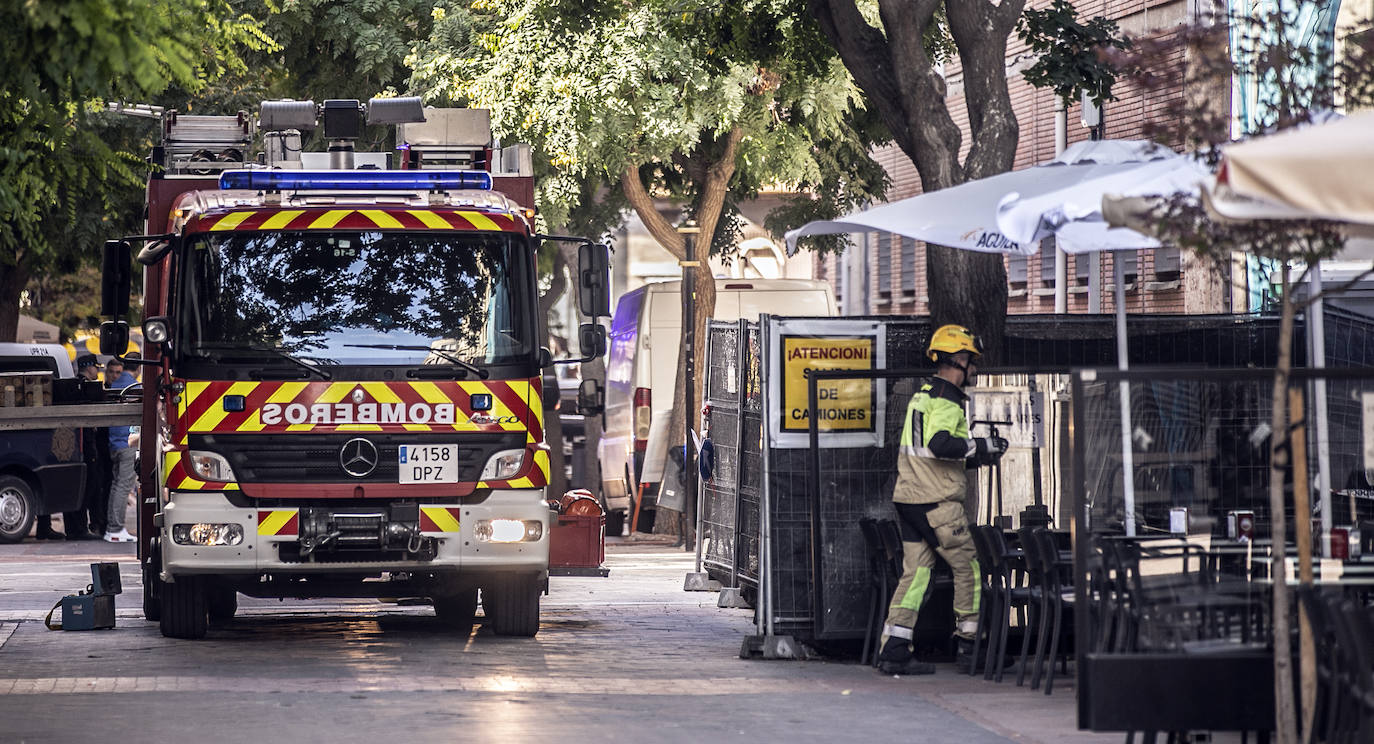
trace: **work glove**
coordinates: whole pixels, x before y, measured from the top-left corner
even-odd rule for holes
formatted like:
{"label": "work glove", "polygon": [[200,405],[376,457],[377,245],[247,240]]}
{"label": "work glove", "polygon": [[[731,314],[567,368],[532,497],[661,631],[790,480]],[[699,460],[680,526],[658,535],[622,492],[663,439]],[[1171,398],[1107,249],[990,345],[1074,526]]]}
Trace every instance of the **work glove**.
{"label": "work glove", "polygon": [[1005,453],[1009,445],[1006,439],[995,437],[979,438],[974,439],[975,447],[974,461],[979,466],[991,465],[997,463]]}

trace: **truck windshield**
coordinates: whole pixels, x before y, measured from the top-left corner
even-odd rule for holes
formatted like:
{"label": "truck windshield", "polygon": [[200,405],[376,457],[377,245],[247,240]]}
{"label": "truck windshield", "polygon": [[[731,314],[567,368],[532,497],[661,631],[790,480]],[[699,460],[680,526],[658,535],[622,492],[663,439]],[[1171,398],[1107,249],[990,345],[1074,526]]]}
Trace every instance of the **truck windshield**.
{"label": "truck windshield", "polygon": [[181,354],[228,361],[240,357],[282,364],[281,352],[317,365],[387,365],[452,364],[455,357],[474,364],[493,365],[527,360],[532,353],[530,277],[526,252],[517,238],[505,234],[458,233],[355,232],[242,232],[196,236],[189,243],[181,274],[182,322],[178,337]]}

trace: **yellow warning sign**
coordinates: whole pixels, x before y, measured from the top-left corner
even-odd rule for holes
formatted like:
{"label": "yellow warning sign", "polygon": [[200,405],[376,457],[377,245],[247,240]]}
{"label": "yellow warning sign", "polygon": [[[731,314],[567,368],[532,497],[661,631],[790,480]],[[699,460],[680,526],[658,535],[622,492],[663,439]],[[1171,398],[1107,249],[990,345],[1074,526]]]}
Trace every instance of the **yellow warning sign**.
{"label": "yellow warning sign", "polygon": [[[806,369],[841,369],[870,370],[875,368],[876,339],[872,337],[846,337],[782,336],[783,365],[783,412],[782,431],[805,432],[809,430],[808,384],[805,374]],[[872,380],[820,380],[817,391],[817,419],[819,432],[860,431],[875,431],[875,400]]]}

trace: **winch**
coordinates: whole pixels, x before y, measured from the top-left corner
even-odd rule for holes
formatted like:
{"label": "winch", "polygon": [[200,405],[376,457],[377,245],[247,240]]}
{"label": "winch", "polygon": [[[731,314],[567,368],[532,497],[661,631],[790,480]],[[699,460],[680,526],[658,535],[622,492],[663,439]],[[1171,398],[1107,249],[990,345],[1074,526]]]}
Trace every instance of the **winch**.
{"label": "winch", "polygon": [[368,552],[379,558],[384,554],[402,553],[406,560],[433,560],[437,552],[437,540],[422,535],[419,523],[419,506],[414,503],[393,503],[381,508],[302,508],[299,513],[300,527],[298,547],[300,560],[328,560],[323,554],[355,554],[346,556],[336,555],[335,560],[369,560]]}

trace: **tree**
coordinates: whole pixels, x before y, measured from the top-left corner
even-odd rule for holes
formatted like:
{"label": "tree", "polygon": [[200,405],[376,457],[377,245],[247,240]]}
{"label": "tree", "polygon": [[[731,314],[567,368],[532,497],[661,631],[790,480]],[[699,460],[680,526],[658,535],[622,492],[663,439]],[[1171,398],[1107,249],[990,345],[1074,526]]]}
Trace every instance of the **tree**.
{"label": "tree", "polygon": [[[1279,130],[1308,123],[1340,102],[1354,109],[1374,105],[1374,40],[1367,27],[1345,39],[1344,55],[1337,59],[1332,39],[1306,32],[1301,11],[1280,3],[1248,15],[1234,15],[1218,8],[1211,22],[1188,27],[1169,37],[1138,41],[1136,49],[1119,63],[1147,94],[1176,86],[1180,75],[1203,90],[1215,90],[1237,78],[1258,82],[1250,111],[1254,133]],[[1292,464],[1293,441],[1288,400],[1292,358],[1292,337],[1296,312],[1317,298],[1295,301],[1292,291],[1321,260],[1332,258],[1344,245],[1345,237],[1337,223],[1293,220],[1223,221],[1211,217],[1197,196],[1176,195],[1167,199],[1136,204],[1130,223],[1192,251],[1224,271],[1236,250],[1262,259],[1277,269],[1280,320],[1278,357],[1272,387],[1269,500],[1272,555],[1285,556],[1287,540],[1285,476]],[[1229,142],[1233,112],[1208,95],[1166,99],[1166,115],[1156,119],[1150,134],[1164,141],[1185,142],[1203,152],[1214,165],[1220,160],[1220,146]],[[1273,581],[1273,630],[1277,735],[1280,743],[1297,742],[1300,730],[1310,739],[1315,718],[1309,703],[1301,727],[1295,703],[1289,618],[1291,601],[1286,581]],[[1300,582],[1312,582],[1310,512],[1303,509],[1304,500],[1294,499]],[[1315,692],[1312,634],[1304,611],[1299,607],[1304,691]],[[1184,71],[1164,62],[1179,45],[1189,51],[1192,62]],[[1305,492],[1306,486],[1295,481],[1295,492]],[[1348,285],[1327,291],[1340,292]]]}
{"label": "tree", "polygon": [[[1007,171],[1012,167],[1019,132],[1005,76],[1007,41],[1020,16],[1026,0],[963,0],[957,3],[940,0],[877,0],[877,18],[868,17],[855,0],[807,0],[807,6],[898,146],[910,158],[919,173],[923,191],[929,192]],[[977,329],[993,349],[1000,348],[1006,314],[1007,284],[1001,257],[931,245],[927,265],[930,311],[933,324],[958,323]],[[944,64],[956,56],[963,74],[964,97],[970,128],[970,143],[966,157],[960,158],[963,136],[948,107]]]}
{"label": "tree", "polygon": [[104,140],[89,125],[105,98],[147,99],[175,84],[190,89],[239,65],[238,49],[270,46],[254,19],[235,13],[224,0],[63,0],[51,2],[9,3],[0,8],[0,273],[0,339],[15,339],[19,296],[29,277],[61,258],[92,251],[93,245],[66,241],[91,239],[92,231],[81,227],[105,218],[123,205],[118,188],[138,188],[142,158]]}
{"label": "tree", "polygon": [[[855,88],[806,21],[793,15],[789,3],[776,0],[718,3],[705,0],[655,0],[643,3],[559,2],[552,0],[491,0],[480,5],[498,21],[464,48],[417,61],[416,67],[451,97],[492,109],[494,126],[502,136],[531,142],[548,168],[538,188],[543,216],[551,225],[596,190],[585,186],[604,183],[617,189],[659,244],[680,260],[686,259],[683,240],[672,221],[658,211],[659,200],[675,204],[701,228],[702,257],[731,250],[732,204],[771,184],[787,183],[802,191],[820,185],[819,194],[841,209],[881,193],[885,181],[867,154],[873,129],[851,124],[866,119]],[[714,305],[714,280],[706,262],[696,267],[697,317],[684,319],[702,340]],[[685,383],[680,365],[672,434],[681,443]],[[819,152],[821,146],[844,141],[856,158],[840,163]]]}

